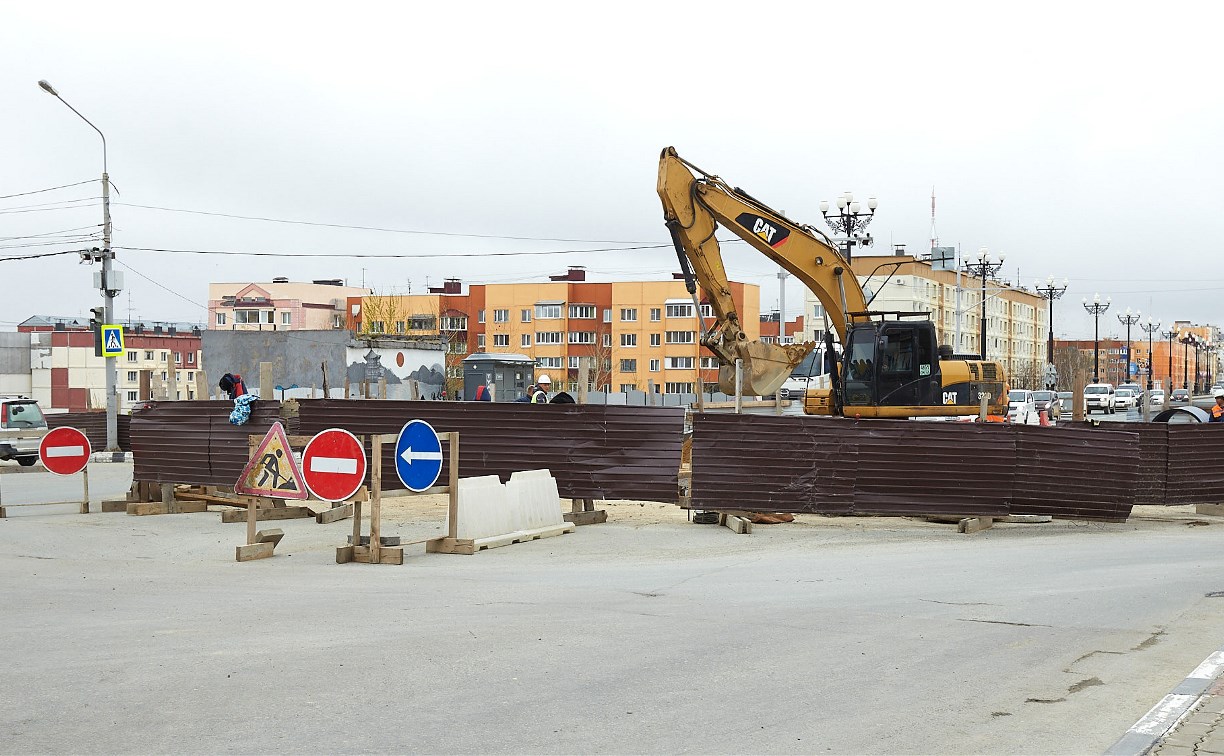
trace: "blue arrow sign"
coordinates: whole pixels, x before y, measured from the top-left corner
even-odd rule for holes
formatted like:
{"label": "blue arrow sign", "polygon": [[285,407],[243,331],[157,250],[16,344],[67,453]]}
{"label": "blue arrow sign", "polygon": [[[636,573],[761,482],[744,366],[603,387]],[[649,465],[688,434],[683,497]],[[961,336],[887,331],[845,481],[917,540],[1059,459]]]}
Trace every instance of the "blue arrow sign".
{"label": "blue arrow sign", "polygon": [[402,428],[397,440],[395,453],[396,470],[400,479],[409,490],[420,492],[432,487],[436,483],[441,471],[443,458],[440,439],[431,425],[425,421],[417,419],[409,422]]}

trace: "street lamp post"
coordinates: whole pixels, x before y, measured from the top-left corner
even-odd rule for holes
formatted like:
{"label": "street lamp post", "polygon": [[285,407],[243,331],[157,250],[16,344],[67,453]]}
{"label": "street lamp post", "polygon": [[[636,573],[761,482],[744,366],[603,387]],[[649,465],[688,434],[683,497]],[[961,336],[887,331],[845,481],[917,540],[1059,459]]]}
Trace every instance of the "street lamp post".
{"label": "street lamp post", "polygon": [[[101,276],[101,287],[104,303],[104,323],[114,322],[114,298],[120,289],[112,273],[112,261],[114,257],[111,247],[112,228],[109,202],[110,186],[107,165],[106,137],[101,130],[63,99],[51,84],[44,79],[37,83],[45,91],[59,100],[98,133],[102,139],[103,155],[102,190],[103,224],[103,245],[100,255],[102,265]],[[106,429],[106,452],[119,452],[117,420],[118,408],[117,383],[117,362],[115,356],[105,357]]]}
{"label": "street lamp post", "polygon": [[1100,383],[1099,364],[1099,317],[1109,309],[1111,302],[1111,298],[1108,298],[1103,304],[1100,300],[1099,293],[1097,293],[1090,304],[1085,297],[1083,304],[1085,310],[1094,316],[1094,372],[1093,383]]}
{"label": "street lamp post", "polygon": [[1173,371],[1173,359],[1174,339],[1178,336],[1178,332],[1174,329],[1170,329],[1162,334],[1168,343],[1168,360],[1167,383],[1165,393],[1167,397],[1170,394],[1173,388],[1174,383],[1172,369]]}
{"label": "street lamp post", "polygon": [[853,245],[871,246],[874,239],[864,231],[873,218],[878,205],[876,197],[870,197],[867,202],[868,212],[860,212],[860,203],[854,201],[852,193],[848,191],[836,198],[837,211],[833,215],[829,215],[830,203],[822,200],[819,206],[823,217],[833,230],[844,235],[844,255],[847,263],[851,261]]}
{"label": "street lamp post", "polygon": [[963,266],[967,275],[980,277],[981,281],[981,310],[979,336],[979,351],[982,359],[986,360],[986,286],[988,278],[995,275],[1001,269],[1005,259],[1005,255],[999,254],[997,261],[992,259],[986,247],[981,247],[976,261],[966,261]]}
{"label": "street lamp post", "polygon": [[1053,301],[1060,298],[1066,292],[1069,281],[1065,278],[1062,287],[1056,285],[1052,275],[1047,277],[1046,285],[1042,286],[1039,282],[1035,282],[1035,289],[1037,293],[1048,300],[1048,327],[1046,387],[1051,390],[1055,384],[1053,367],[1054,363],[1053,305]]}
{"label": "street lamp post", "polygon": [[1178,341],[1183,344],[1183,388],[1188,390],[1190,386],[1188,379],[1189,353],[1189,346],[1195,343],[1195,338],[1193,334],[1184,332]]}
{"label": "street lamp post", "polygon": [[1125,351],[1123,365],[1123,376],[1119,383],[1126,382],[1130,377],[1131,351],[1131,326],[1141,321],[1141,312],[1137,311],[1133,314],[1128,306],[1125,313],[1117,315],[1119,322],[1125,325],[1127,334]]}
{"label": "street lamp post", "polygon": [[1199,357],[1203,344],[1202,340],[1196,339],[1194,344],[1195,352],[1195,370],[1194,393],[1196,395],[1203,393],[1200,381],[1200,374]]}
{"label": "street lamp post", "polygon": [[1154,321],[1150,315],[1145,323],[1139,325],[1149,335],[1148,379],[1147,389],[1150,394],[1154,387],[1153,375],[1154,369],[1153,336],[1159,329],[1161,324],[1160,321]]}
{"label": "street lamp post", "polygon": [[1209,341],[1205,348],[1206,353],[1205,376],[1204,384],[1205,390],[1210,388],[1213,384],[1213,378],[1212,365],[1215,358],[1214,355],[1218,348],[1218,344],[1210,342]]}

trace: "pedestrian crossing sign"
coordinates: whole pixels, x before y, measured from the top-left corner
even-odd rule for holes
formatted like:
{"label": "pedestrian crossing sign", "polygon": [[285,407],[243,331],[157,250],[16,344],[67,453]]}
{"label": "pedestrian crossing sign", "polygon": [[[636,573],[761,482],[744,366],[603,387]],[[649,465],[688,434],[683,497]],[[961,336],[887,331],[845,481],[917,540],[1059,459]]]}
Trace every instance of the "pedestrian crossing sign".
{"label": "pedestrian crossing sign", "polygon": [[283,499],[304,500],[309,498],[300,467],[291,450],[289,441],[282,424],[277,421],[270,429],[254,451],[242,472],[234,489],[236,494],[270,497]]}
{"label": "pedestrian crossing sign", "polygon": [[117,357],[123,355],[124,351],[124,338],[122,324],[101,325],[102,356],[107,357]]}

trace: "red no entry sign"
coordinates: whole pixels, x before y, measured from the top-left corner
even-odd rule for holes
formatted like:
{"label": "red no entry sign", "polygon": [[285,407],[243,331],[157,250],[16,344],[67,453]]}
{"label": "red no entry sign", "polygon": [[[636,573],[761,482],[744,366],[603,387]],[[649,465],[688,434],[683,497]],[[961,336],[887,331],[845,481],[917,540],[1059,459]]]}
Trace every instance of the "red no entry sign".
{"label": "red no entry sign", "polygon": [[366,456],[362,445],[353,434],[343,429],[329,429],[319,433],[312,438],[303,451],[302,470],[305,482],[311,493],[321,500],[336,502],[351,498],[362,485],[366,474]]}
{"label": "red no entry sign", "polygon": [[87,437],[79,429],[64,426],[51,430],[42,439],[39,449],[40,459],[48,471],[60,475],[72,475],[82,471],[87,465],[91,452],[91,446]]}

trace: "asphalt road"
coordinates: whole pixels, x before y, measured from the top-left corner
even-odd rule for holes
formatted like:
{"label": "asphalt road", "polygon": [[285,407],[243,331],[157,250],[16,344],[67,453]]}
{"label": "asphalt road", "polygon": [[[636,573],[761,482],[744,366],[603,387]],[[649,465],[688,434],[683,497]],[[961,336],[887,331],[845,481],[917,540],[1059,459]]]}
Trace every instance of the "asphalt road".
{"label": "asphalt road", "polygon": [[[953,527],[897,518],[804,518],[739,537],[720,527],[636,520],[637,504],[611,505],[611,521],[570,535],[463,556],[409,552],[404,566],[336,565],[333,554],[352,524],[284,521],[285,538],[273,559],[239,564],[232,558],[245,526],[221,524],[216,513],[137,518],[119,514],[28,514],[0,521],[0,628],[5,639],[5,684],[0,690],[0,751],[11,753],[495,752],[534,753],[1101,753],[1220,643],[1224,599],[1206,596],[1224,589],[1223,522],[1177,510],[1152,510],[1126,524],[1004,525],[967,537]],[[439,527],[414,523],[395,531],[407,538],[427,537]]]}

